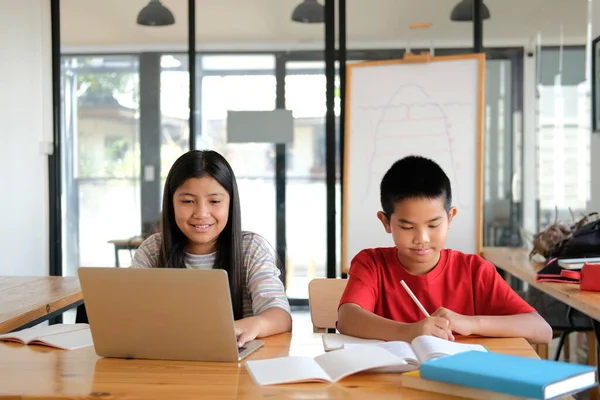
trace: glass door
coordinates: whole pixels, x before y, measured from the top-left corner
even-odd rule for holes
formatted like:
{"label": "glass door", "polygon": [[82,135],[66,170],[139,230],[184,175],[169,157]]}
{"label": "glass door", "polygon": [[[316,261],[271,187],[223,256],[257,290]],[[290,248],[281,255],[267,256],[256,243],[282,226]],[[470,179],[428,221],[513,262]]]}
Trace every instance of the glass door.
{"label": "glass door", "polygon": [[522,190],[523,180],[522,139],[522,69],[521,60],[508,58],[491,58],[486,61],[485,112],[484,175],[484,213],[483,246],[519,246],[522,240],[523,210]]}
{"label": "glass door", "polygon": [[160,214],[164,177],[175,159],[189,149],[188,108],[188,74],[184,57],[157,53],[136,54],[112,56],[62,56],[62,80],[63,122],[62,126],[63,250],[63,275],[76,275],[78,266],[131,266],[136,245],[140,240],[156,231]]}
{"label": "glass door", "polygon": [[591,162],[590,153],[591,139],[590,128],[591,116],[590,85],[586,75],[586,50],[584,46],[569,46],[564,48],[542,47],[538,59],[537,96],[537,184],[539,223],[538,229],[543,230],[558,221],[569,221],[586,213],[591,194]]}
{"label": "glass door", "polygon": [[252,141],[252,127],[248,127],[248,143],[227,143],[227,111],[267,111],[275,109],[276,101],[275,57],[271,55],[205,55],[198,58],[198,76],[200,77],[201,123],[197,131],[196,148],[201,149],[212,149],[222,154],[230,163],[236,175],[240,199],[242,218],[242,229],[255,232],[265,237],[275,249],[276,244],[275,171],[275,145],[271,143],[259,143]]}
{"label": "glass door", "polygon": [[[326,231],[328,218],[336,218],[337,241],[339,250],[341,241],[341,225],[339,216],[327,216],[326,202],[325,117],[325,93],[326,81],[323,61],[297,61],[287,60],[286,65],[285,88],[285,104],[287,109],[293,111],[294,125],[294,141],[287,147],[286,162],[286,224],[287,258],[286,285],[288,297],[292,299],[308,299],[308,284],[312,279],[326,277],[327,245]],[[339,184],[339,156],[337,162],[336,209],[341,210],[341,188]],[[339,91],[336,97],[335,113],[339,118]],[[339,77],[335,84],[339,89]]]}
{"label": "glass door", "polygon": [[139,70],[138,56],[64,56],[62,60],[62,96],[63,104],[62,149],[63,275],[76,275],[78,266],[110,266],[115,264],[113,247],[108,241],[119,238],[127,239],[140,233],[140,181]]}

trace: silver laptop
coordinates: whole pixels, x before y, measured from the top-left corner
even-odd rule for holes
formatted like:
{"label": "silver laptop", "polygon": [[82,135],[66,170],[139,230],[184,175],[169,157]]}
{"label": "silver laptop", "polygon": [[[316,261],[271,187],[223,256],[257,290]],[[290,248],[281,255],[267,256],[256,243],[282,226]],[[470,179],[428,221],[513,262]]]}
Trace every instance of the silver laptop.
{"label": "silver laptop", "polygon": [[81,267],[78,271],[81,286],[96,353],[100,356],[122,358],[237,362],[261,347],[265,342],[257,340],[246,343],[242,348],[238,348],[235,330],[227,273],[223,270],[104,268]]}

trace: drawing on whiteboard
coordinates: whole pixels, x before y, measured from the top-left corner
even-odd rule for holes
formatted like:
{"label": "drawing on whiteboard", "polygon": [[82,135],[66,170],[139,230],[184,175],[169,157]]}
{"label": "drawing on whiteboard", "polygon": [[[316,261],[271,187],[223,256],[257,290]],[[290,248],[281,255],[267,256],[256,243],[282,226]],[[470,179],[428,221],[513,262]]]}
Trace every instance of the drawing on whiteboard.
{"label": "drawing on whiteboard", "polygon": [[[372,192],[374,182],[378,182],[389,167],[401,157],[412,154],[421,155],[433,159],[445,170],[451,182],[455,199],[460,206],[465,206],[466,200],[462,194],[461,187],[458,177],[461,164],[455,157],[453,147],[461,145],[452,134],[452,121],[448,116],[446,109],[453,107],[467,108],[473,105],[467,102],[438,102],[429,95],[423,87],[417,84],[407,84],[399,87],[384,104],[359,106],[359,110],[370,113],[375,123],[370,132],[372,148],[365,150],[367,174],[367,183],[361,202],[363,204]],[[410,140],[418,138],[427,140],[427,154],[422,154],[423,141]]]}

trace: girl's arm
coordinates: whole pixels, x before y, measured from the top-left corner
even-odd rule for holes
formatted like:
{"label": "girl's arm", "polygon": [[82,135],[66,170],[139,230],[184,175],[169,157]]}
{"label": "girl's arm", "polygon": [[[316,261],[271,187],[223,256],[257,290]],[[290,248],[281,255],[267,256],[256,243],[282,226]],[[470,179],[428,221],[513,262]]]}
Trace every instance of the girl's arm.
{"label": "girl's arm", "polygon": [[160,249],[162,242],[162,238],[160,234],[154,234],[145,240],[144,240],[135,252],[131,268],[156,268],[158,264]]}
{"label": "girl's arm", "polygon": [[236,321],[236,329],[238,333],[238,341],[240,346],[247,341],[284,332],[291,330],[292,323],[289,302],[286,295],[284,286],[280,278],[280,270],[277,265],[277,260],[274,250],[265,239],[256,234],[248,234],[248,244],[245,248],[245,253],[244,257],[247,264],[247,288],[252,304],[253,316]]}

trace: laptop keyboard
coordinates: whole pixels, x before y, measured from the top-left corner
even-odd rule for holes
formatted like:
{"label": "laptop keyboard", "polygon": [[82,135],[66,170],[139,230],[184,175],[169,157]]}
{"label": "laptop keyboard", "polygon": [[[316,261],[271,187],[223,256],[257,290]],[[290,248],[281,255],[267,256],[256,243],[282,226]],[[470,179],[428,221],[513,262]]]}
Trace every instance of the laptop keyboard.
{"label": "laptop keyboard", "polygon": [[244,346],[241,347],[238,347],[238,354],[242,352],[248,348]]}

